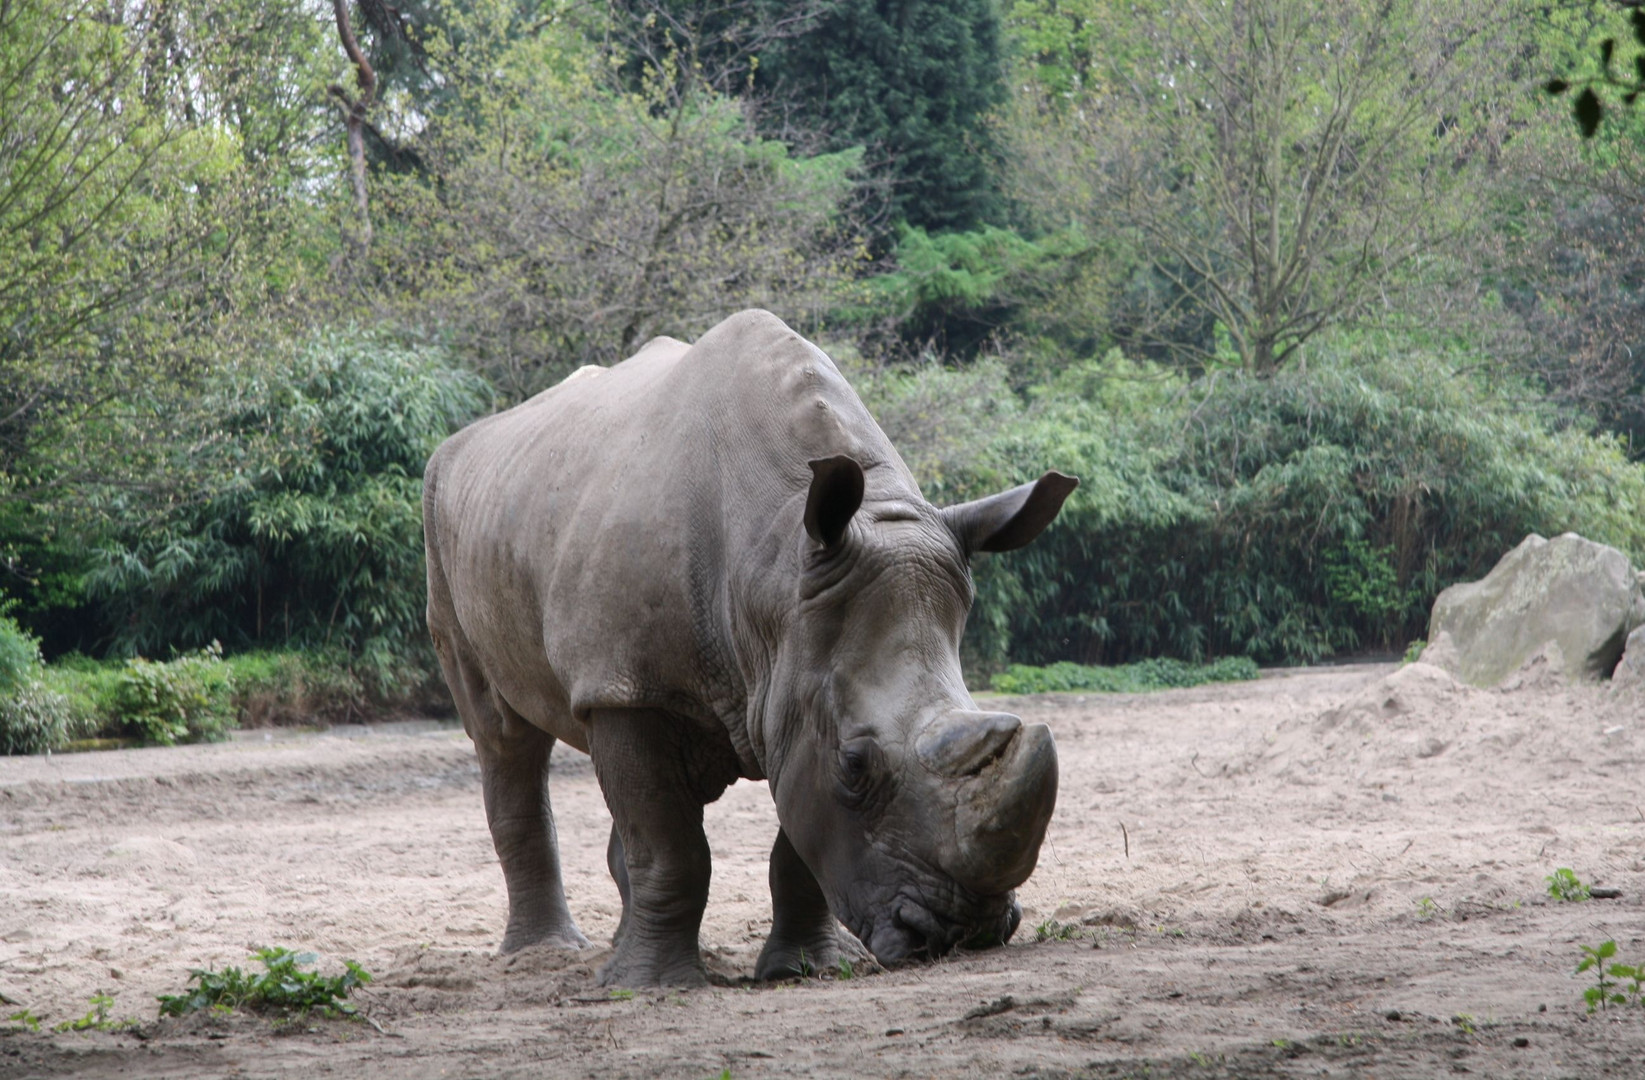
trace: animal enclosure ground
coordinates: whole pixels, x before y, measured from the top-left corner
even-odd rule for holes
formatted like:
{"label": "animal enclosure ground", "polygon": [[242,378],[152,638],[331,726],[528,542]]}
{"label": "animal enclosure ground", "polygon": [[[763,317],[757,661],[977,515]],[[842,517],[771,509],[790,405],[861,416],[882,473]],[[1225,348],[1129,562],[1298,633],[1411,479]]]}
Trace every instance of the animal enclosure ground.
{"label": "animal enclosure ground", "polygon": [[[739,783],[707,812],[715,881],[701,938],[722,984],[698,991],[611,993],[593,983],[604,949],[494,956],[506,913],[502,879],[485,829],[471,744],[453,729],[251,735],[222,745],[0,760],[0,993],[46,1022],[42,1033],[0,1033],[0,1076],[218,1076],[915,1077],[1078,1076],[1220,1077],[1637,1076],[1645,1071],[1645,1008],[1587,1016],[1575,970],[1581,946],[1616,939],[1622,962],[1645,962],[1645,707],[1594,688],[1528,685],[1510,692],[1464,690],[1434,668],[1383,665],[1272,673],[1258,681],[1141,696],[1013,698],[1008,707],[1052,725],[1061,755],[1061,793],[1037,872],[1021,892],[1026,921],[1008,948],[898,970],[766,986],[747,984],[768,920],[765,862],[776,822],[764,785]],[[155,1022],[155,994],[180,990],[190,968],[241,963],[261,944],[316,950],[328,972],[353,957],[379,977],[359,998],[372,1023],[319,1021],[284,1025],[241,1015]],[[586,757],[560,747],[551,780],[572,908],[590,939],[608,941],[619,912],[604,864],[608,818]],[[144,1020],[138,1033],[50,1034],[100,990],[113,996],[112,1017]],[[1544,877],[1560,866],[1622,898],[1563,904],[1547,898]]]}

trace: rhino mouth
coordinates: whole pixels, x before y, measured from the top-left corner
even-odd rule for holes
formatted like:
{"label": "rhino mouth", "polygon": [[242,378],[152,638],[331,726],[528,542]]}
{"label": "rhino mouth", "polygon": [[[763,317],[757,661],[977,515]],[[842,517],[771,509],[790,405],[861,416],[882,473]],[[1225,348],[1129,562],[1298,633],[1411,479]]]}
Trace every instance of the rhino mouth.
{"label": "rhino mouth", "polygon": [[884,914],[877,917],[857,934],[879,962],[887,966],[925,959],[936,959],[950,952],[957,946],[969,949],[996,947],[1009,940],[1021,923],[1021,907],[1013,894],[1007,894],[991,914],[963,919],[941,916],[917,900],[902,897]]}

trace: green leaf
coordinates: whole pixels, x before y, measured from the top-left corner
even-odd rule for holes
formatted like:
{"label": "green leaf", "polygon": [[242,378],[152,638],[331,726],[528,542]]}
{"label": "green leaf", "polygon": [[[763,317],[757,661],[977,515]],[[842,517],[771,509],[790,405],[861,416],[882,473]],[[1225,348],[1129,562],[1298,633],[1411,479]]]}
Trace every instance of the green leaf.
{"label": "green leaf", "polygon": [[1591,87],[1583,90],[1576,99],[1573,108],[1573,114],[1579,126],[1583,138],[1592,138],[1596,133],[1604,114],[1604,107],[1595,91]]}

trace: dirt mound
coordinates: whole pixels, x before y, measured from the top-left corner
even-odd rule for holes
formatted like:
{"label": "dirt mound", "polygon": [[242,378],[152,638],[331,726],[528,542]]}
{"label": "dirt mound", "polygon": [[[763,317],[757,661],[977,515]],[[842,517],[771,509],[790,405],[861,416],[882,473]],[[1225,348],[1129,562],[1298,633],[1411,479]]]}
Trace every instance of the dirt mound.
{"label": "dirt mound", "polygon": [[1283,720],[1269,736],[1259,759],[1262,769],[1293,779],[1347,773],[1361,779],[1435,759],[1457,750],[1479,736],[1481,726],[1490,727],[1487,693],[1464,685],[1440,667],[1417,662],[1363,685],[1339,704],[1314,716]]}
{"label": "dirt mound", "polygon": [[1607,757],[1633,743],[1642,718],[1602,687],[1566,684],[1562,679],[1545,678],[1534,661],[1498,690],[1480,690],[1459,681],[1441,668],[1418,662],[1366,683],[1336,705],[1309,717],[1294,717],[1278,723],[1247,767],[1305,783],[1344,776],[1369,785],[1418,776],[1427,784],[1448,786],[1488,765],[1492,779],[1509,784],[1533,785],[1554,763],[1585,754]]}

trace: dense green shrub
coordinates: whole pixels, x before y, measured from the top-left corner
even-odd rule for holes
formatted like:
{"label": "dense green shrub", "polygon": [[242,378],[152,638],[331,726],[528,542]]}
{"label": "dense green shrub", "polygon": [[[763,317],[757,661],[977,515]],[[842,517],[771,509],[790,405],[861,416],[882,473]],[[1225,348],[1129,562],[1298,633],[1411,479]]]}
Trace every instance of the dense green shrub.
{"label": "dense green shrub", "polygon": [[0,699],[0,754],[27,754],[44,752],[60,748],[77,736],[78,726],[67,699],[37,679],[30,679]]}
{"label": "dense green shrub", "polygon": [[284,368],[223,371],[213,393],[220,429],[201,434],[202,446],[221,457],[220,482],[153,519],[147,508],[133,505],[116,541],[103,548],[87,582],[112,633],[115,655],[150,655],[222,641],[231,649],[256,648],[261,642],[343,652],[377,690],[405,689],[432,671],[423,629],[424,577],[421,525],[421,473],[427,457],[440,440],[488,404],[485,386],[436,349],[407,346],[379,333],[320,334]]}
{"label": "dense green shrub", "polygon": [[1005,660],[1117,662],[1165,654],[1190,659],[1242,653],[1264,662],[1307,662],[1338,651],[1396,646],[1422,633],[1433,598],[1447,584],[1479,577],[1527,533],[1574,531],[1625,550],[1638,564],[1645,553],[1645,468],[1628,462],[1619,444],[1524,403],[1531,396],[1459,371],[1466,360],[1351,341],[1315,351],[1306,365],[1266,379],[1224,372],[1192,380],[1117,357],[1074,366],[1021,400],[998,365],[858,377],[876,414],[937,503],[977,497],[1056,466],[1083,481],[1054,525],[1029,548],[977,562],[978,601],[967,636],[968,660],[997,669]]}
{"label": "dense green shrub", "polygon": [[1076,691],[1090,691],[1108,693],[1135,693],[1195,686],[1215,682],[1248,681],[1258,677],[1258,666],[1248,656],[1228,656],[1206,664],[1191,664],[1168,658],[1154,658],[1130,664],[1107,667],[1090,666],[1061,661],[1043,667],[1014,664],[991,678],[991,689],[1002,693],[1017,694]]}
{"label": "dense green shrub", "polygon": [[361,706],[367,697],[364,686],[344,655],[284,651],[255,651],[226,658],[233,677],[235,710],[241,726],[255,726],[338,718]]}
{"label": "dense green shrub", "polygon": [[235,724],[233,671],[222,659],[220,646],[214,642],[205,649],[163,663],[137,658],[127,660],[120,680],[116,705],[120,719],[146,742],[159,745],[224,739]]}
{"label": "dense green shrub", "polygon": [[41,681],[42,666],[38,640],[21,628],[7,613],[11,602],[0,598],[0,754],[24,754],[44,752],[60,747],[74,736],[77,726],[68,700]]}
{"label": "dense green shrub", "polygon": [[259,651],[224,657],[215,647],[161,663],[145,660],[99,661],[74,653],[36,671],[39,690],[59,701],[67,734],[52,745],[77,737],[135,737],[158,744],[218,739],[236,727],[331,721],[371,709],[374,704],[347,654]]}
{"label": "dense green shrub", "polygon": [[13,691],[33,676],[41,661],[38,641],[7,614],[13,603],[0,596],[0,698]]}

